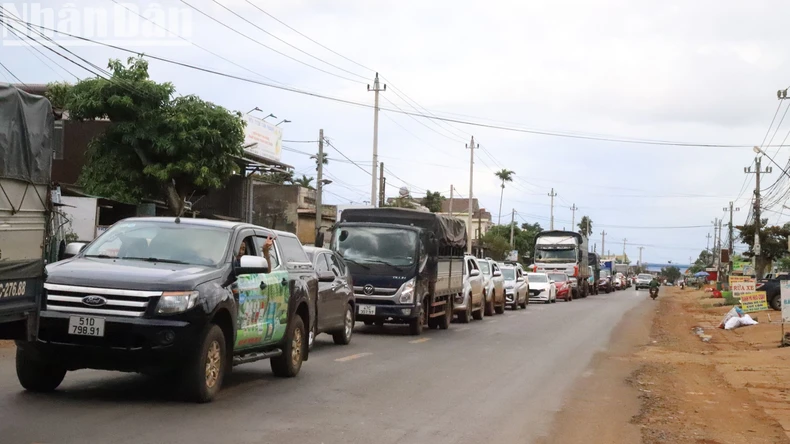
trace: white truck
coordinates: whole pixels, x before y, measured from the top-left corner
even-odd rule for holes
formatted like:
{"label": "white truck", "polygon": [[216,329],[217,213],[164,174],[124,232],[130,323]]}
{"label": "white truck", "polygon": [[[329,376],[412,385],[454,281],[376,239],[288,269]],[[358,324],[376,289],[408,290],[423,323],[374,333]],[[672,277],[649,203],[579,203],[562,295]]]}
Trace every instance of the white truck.
{"label": "white truck", "polygon": [[588,242],[586,237],[577,232],[556,230],[542,232],[537,235],[536,242],[534,260],[532,267],[533,272],[558,273],[564,273],[577,279],[578,287],[576,297],[585,297],[592,292],[589,283],[590,271],[588,260]]}

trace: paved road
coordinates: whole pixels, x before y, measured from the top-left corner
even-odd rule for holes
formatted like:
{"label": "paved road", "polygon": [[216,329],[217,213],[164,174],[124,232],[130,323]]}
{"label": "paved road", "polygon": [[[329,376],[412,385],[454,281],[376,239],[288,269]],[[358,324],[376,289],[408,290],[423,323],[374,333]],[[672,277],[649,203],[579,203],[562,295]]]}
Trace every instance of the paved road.
{"label": "paved road", "polygon": [[385,444],[394,443],[525,443],[547,433],[554,413],[561,407],[563,393],[583,374],[594,353],[606,347],[613,328],[627,311],[641,303],[649,303],[646,293],[631,290],[565,303],[530,305],[528,309],[475,321],[468,325],[453,324],[449,331],[430,331],[419,338],[408,336],[405,328],[357,326],[351,346],[333,346],[331,339],[321,336],[297,379],[274,379],[266,361],[237,367],[219,398],[210,405],[182,404],[170,391],[155,380],[144,376],[94,371],[71,372],[58,392],[51,394],[23,393],[16,380],[11,350],[0,350],[0,440],[3,444],[58,443],[92,444],[149,443],[301,443]]}

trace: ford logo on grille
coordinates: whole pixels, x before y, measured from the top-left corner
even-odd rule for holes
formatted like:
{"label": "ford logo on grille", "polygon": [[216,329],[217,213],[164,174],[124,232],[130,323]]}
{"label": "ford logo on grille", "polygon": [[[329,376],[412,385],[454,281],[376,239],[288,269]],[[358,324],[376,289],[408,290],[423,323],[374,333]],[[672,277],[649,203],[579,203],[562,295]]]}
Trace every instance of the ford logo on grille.
{"label": "ford logo on grille", "polygon": [[107,301],[105,298],[97,295],[90,295],[82,298],[82,303],[89,306],[94,307],[100,307],[106,305]]}
{"label": "ford logo on grille", "polygon": [[363,287],[364,294],[371,295],[373,294],[375,289],[373,285],[369,284],[368,284]]}

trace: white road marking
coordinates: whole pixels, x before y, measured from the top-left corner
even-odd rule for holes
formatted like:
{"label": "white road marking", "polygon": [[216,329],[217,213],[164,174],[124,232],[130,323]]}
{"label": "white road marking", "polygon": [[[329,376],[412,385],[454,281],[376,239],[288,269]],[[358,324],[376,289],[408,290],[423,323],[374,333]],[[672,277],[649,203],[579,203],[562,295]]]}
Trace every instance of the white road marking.
{"label": "white road marking", "polygon": [[335,359],[336,362],[345,362],[357,359],[363,357],[371,355],[373,353],[360,353],[352,355],[341,358]]}
{"label": "white road marking", "polygon": [[463,331],[470,330],[470,327],[463,327],[459,328],[453,330],[455,331],[460,331],[458,332]]}
{"label": "white road marking", "polygon": [[430,338],[422,338],[410,341],[409,342],[409,343],[414,344],[422,343],[426,342],[430,340]]}

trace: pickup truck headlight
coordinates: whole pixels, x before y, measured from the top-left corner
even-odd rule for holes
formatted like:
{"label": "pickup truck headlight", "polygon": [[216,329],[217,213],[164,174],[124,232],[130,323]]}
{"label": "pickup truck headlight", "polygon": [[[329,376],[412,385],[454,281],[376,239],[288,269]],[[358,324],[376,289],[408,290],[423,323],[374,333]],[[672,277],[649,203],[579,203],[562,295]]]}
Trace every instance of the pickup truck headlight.
{"label": "pickup truck headlight", "polygon": [[414,300],[415,281],[414,277],[406,282],[400,287],[399,292],[398,302],[401,304],[411,304]]}
{"label": "pickup truck headlight", "polygon": [[194,307],[197,301],[199,293],[198,291],[192,291],[190,292],[164,292],[160,298],[156,310],[157,314],[174,314],[186,311]]}

